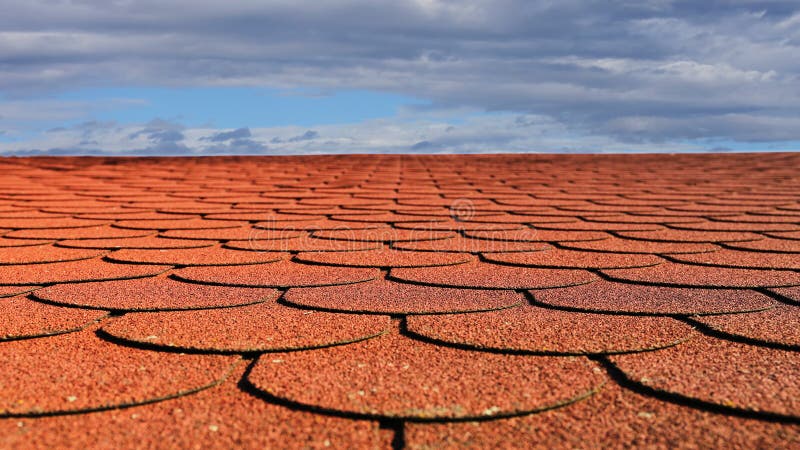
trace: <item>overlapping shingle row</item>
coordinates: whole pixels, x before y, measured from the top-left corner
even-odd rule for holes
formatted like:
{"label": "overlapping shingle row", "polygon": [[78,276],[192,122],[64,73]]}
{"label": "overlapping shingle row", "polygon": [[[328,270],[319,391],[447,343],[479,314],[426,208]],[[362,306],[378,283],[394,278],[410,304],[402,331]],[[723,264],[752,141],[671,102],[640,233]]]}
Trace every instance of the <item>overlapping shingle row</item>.
{"label": "overlapping shingle row", "polygon": [[800,445],[800,183],[798,154],[732,155],[544,156],[377,156],[147,159],[49,158],[0,160],[0,437],[0,447],[312,447],[357,448],[721,446],[791,448]]}

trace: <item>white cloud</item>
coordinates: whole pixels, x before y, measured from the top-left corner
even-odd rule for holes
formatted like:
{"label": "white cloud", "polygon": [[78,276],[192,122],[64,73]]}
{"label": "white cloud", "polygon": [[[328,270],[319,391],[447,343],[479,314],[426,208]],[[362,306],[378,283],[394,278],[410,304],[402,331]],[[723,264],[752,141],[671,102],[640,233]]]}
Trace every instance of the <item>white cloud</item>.
{"label": "white cloud", "polygon": [[691,144],[635,144],[600,136],[575,135],[563,125],[547,117],[530,115],[493,114],[472,116],[463,122],[435,117],[412,121],[402,116],[340,125],[321,125],[310,128],[293,126],[238,129],[188,128],[172,122],[157,120],[141,125],[123,125],[92,122],[69,128],[53,130],[34,139],[23,142],[0,142],[0,153],[25,155],[38,153],[127,155],[132,154],[178,154],[183,155],[226,154],[401,153],[417,152],[428,153],[452,152],[463,153],[526,152],[596,152],[693,151],[708,150],[707,146]]}

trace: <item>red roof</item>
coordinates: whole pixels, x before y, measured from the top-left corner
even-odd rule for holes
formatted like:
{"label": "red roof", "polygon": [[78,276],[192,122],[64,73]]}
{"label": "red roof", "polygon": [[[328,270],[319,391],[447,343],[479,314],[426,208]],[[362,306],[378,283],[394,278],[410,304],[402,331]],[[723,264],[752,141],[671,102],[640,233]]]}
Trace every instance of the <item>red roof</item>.
{"label": "red roof", "polygon": [[798,448],[800,440],[800,153],[711,155],[603,155],[353,156],[170,158],[0,158],[0,447],[5,448],[234,448],[521,448],[684,447]]}

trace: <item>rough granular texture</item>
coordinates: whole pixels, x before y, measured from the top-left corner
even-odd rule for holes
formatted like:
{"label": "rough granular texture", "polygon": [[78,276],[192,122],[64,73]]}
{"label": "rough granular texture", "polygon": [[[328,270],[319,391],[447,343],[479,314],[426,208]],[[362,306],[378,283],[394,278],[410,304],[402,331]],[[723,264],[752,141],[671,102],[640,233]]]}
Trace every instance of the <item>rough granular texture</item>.
{"label": "rough granular texture", "polygon": [[0,376],[0,416],[41,415],[88,410],[107,409],[127,405],[135,405],[188,394],[219,382],[228,372],[238,357],[207,355],[189,355],[173,353],[159,353],[119,346],[98,338],[89,330],[38,339],[19,340],[0,343],[0,365],[5,368]]}
{"label": "rough granular texture", "polygon": [[194,248],[206,247],[214,245],[214,241],[204,241],[164,238],[156,236],[147,236],[143,237],[125,238],[66,240],[59,241],[58,245],[62,247],[74,248],[115,250],[120,249],[159,249],[164,250]]}
{"label": "rough granular texture", "polygon": [[105,251],[100,251],[88,249],[76,249],[57,247],[50,245],[17,248],[11,247],[0,248],[0,265],[29,264],[75,261],[94,258],[105,254]]}
{"label": "rough granular texture", "polygon": [[0,447],[12,449],[43,448],[83,449],[90,448],[118,449],[123,448],[192,448],[201,443],[203,448],[226,450],[234,448],[297,448],[321,449],[332,448],[356,448],[375,449],[390,448],[391,435],[387,437],[376,421],[356,420],[326,416],[311,412],[299,411],[267,402],[237,388],[236,382],[241,376],[241,370],[236,370],[221,385],[207,389],[195,394],[137,407],[86,414],[36,418],[0,419]]}
{"label": "rough granular texture", "polygon": [[334,313],[292,308],[271,301],[248,306],[207,310],[127,314],[106,324],[103,330],[118,338],[151,345],[194,350],[233,352],[253,352],[298,350],[350,343],[378,335],[388,330],[390,323],[388,316],[366,315],[350,316]]}
{"label": "rough granular texture", "polygon": [[484,259],[490,262],[522,266],[582,269],[602,269],[647,267],[661,264],[665,260],[653,255],[573,251],[573,250],[550,249],[546,251],[517,253],[483,253]]}
{"label": "rough granular texture", "polygon": [[722,232],[700,231],[668,229],[657,231],[622,231],[615,233],[622,238],[656,242],[713,243],[741,242],[746,241],[756,241],[764,237],[756,233],[740,232]]}
{"label": "rough granular texture", "polygon": [[685,264],[696,264],[710,266],[735,268],[758,269],[787,269],[800,270],[800,255],[784,253],[774,254],[755,251],[744,251],[725,249],[710,253],[682,255],[669,255],[672,259]]}
{"label": "rough granular texture", "polygon": [[207,220],[199,219],[181,220],[120,220],[115,223],[116,227],[127,229],[144,230],[175,230],[214,229],[235,228],[247,223],[241,222],[214,220]]}
{"label": "rough granular texture", "polygon": [[692,334],[691,326],[667,317],[645,317],[568,312],[529,306],[522,306],[481,314],[459,314],[416,316],[408,318],[408,328],[411,332],[440,341],[476,348],[512,352],[574,354],[608,354],[652,350],[677,344],[689,338]]}
{"label": "rough granular texture", "polygon": [[386,248],[375,250],[357,251],[347,252],[307,252],[301,253],[293,259],[299,262],[337,266],[364,267],[419,267],[440,266],[461,264],[472,261],[473,257],[467,254],[459,253],[398,251]]}
{"label": "rough granular texture", "polygon": [[322,230],[313,232],[312,236],[316,238],[323,239],[366,242],[401,242],[434,240],[451,238],[455,236],[454,232],[446,231],[424,230],[411,230],[395,228],[381,228],[379,229],[355,230],[340,229],[336,230]]}
{"label": "rough granular texture", "polygon": [[192,267],[178,270],[174,272],[174,276],[179,279],[191,282],[220,285],[254,287],[276,287],[280,288],[325,286],[357,283],[376,279],[380,274],[379,269],[319,266],[301,264],[288,261],[283,261],[275,263],[243,266],[234,271],[224,266]]}
{"label": "rough granular texture", "polygon": [[664,227],[656,224],[640,223],[600,223],[581,221],[580,222],[556,223],[536,224],[535,229],[543,231],[568,230],[571,231],[653,231],[665,229]]}
{"label": "rough granular texture", "polygon": [[160,236],[170,238],[202,240],[223,241],[239,241],[285,239],[300,237],[304,234],[298,231],[284,230],[274,231],[251,227],[240,227],[236,228],[212,229],[170,230],[160,233]]}
{"label": "rough granular texture", "polygon": [[91,259],[80,261],[48,263],[42,264],[6,265],[0,271],[0,285],[41,285],[57,283],[75,283],[106,280],[116,280],[148,277],[160,274],[169,269],[170,266],[121,264],[110,263],[99,259]]}
{"label": "rough granular texture", "polygon": [[141,264],[156,264],[182,266],[230,266],[267,263],[279,261],[289,257],[288,253],[274,252],[257,252],[237,250],[214,246],[188,249],[175,249],[166,251],[158,249],[124,249],[108,254],[105,259],[113,262]]}
{"label": "rough granular texture", "polygon": [[781,287],[800,285],[800,273],[788,270],[764,270],[701,266],[695,265],[671,263],[665,263],[661,265],[643,268],[602,270],[602,272],[612,280],[644,284],[687,287],[735,288]]}
{"label": "rough granular texture", "polygon": [[526,416],[488,421],[432,424],[408,422],[405,427],[405,440],[407,448],[414,450],[476,448],[537,449],[569,448],[573,449],[622,448],[763,448],[790,450],[800,445],[800,426],[768,422],[705,411],[644,396],[608,382],[598,393],[582,401],[560,408]]}
{"label": "rough granular texture", "polygon": [[331,251],[335,252],[368,250],[381,248],[381,244],[377,242],[363,242],[317,239],[305,235],[298,238],[266,240],[230,241],[225,244],[226,248],[241,250],[272,252],[310,252]]}
{"label": "rough granular texture", "polygon": [[800,186],[798,153],[658,155],[390,155],[186,157],[176,158],[0,158],[0,448],[375,448],[800,448],[800,338],[800,265]]}
{"label": "rough granular texture", "polygon": [[696,320],[715,330],[738,337],[769,343],[776,343],[785,346],[800,349],[800,307],[785,305],[780,305],[768,310],[739,315],[721,315],[697,317]]}
{"label": "rough granular texture", "polygon": [[73,331],[77,331],[105,317],[107,313],[101,311],[59,307],[32,301],[23,296],[10,297],[0,301],[0,341],[52,335]]}
{"label": "rough granular texture", "polygon": [[293,288],[288,290],[284,297],[287,302],[299,306],[325,310],[351,312],[395,314],[425,314],[458,313],[495,310],[517,305],[524,301],[522,295],[509,291],[494,291],[448,288],[401,283],[381,279],[364,283],[344,286],[333,286],[310,288]]}
{"label": "rough granular texture", "polygon": [[708,231],[723,232],[736,232],[740,231],[751,232],[793,231],[798,229],[798,225],[787,223],[742,222],[718,221],[706,221],[702,222],[685,224],[670,224],[671,228],[682,230]]}
{"label": "rough granular texture", "polygon": [[370,416],[425,419],[450,418],[475,418],[511,415],[547,409],[583,398],[599,388],[607,378],[589,360],[578,357],[525,356],[478,353],[438,346],[413,340],[395,333],[391,333],[359,343],[304,352],[269,354],[261,357],[248,378],[256,387],[282,399],[326,409]]}
{"label": "rough granular texture", "polygon": [[19,238],[0,237],[0,248],[7,248],[12,247],[16,248],[23,247],[45,245],[50,244],[54,242],[53,240],[25,239]]}
{"label": "rough granular texture", "polygon": [[800,240],[800,231],[791,231],[787,232],[765,232],[764,234],[770,237],[778,239],[791,240]]}
{"label": "rough granular texture", "polygon": [[800,286],[796,286],[792,287],[780,288],[769,289],[770,292],[777,294],[783,298],[788,300],[796,304],[800,305]]}
{"label": "rough granular texture", "polygon": [[589,283],[598,278],[589,272],[581,270],[551,269],[516,267],[480,262],[474,262],[453,266],[424,268],[392,269],[390,276],[396,280],[420,284],[428,284],[434,286],[469,288],[498,289],[539,289],[571,286]]}
{"label": "rough granular texture", "polygon": [[72,218],[55,219],[51,218],[8,218],[4,219],[0,218],[0,228],[19,229],[49,229],[72,228],[77,228],[94,226],[108,223],[107,221]]}
{"label": "rough granular texture", "polygon": [[131,238],[150,236],[154,234],[154,231],[146,230],[128,230],[105,225],[103,226],[95,226],[75,228],[28,229],[13,231],[5,235],[6,238],[42,240],[92,239]]}
{"label": "rough granular texture", "polygon": [[758,311],[773,307],[778,303],[769,297],[751,290],[678,288],[598,281],[591,284],[561,289],[551,289],[531,292],[535,301],[547,306],[580,311],[610,313],[664,315],[686,315],[732,313]]}
{"label": "rough granular texture", "polygon": [[280,293],[272,289],[213,286],[181,282],[164,276],[131,280],[123,280],[110,282],[69,284],[58,285],[36,291],[35,297],[45,301],[63,305],[122,311],[151,311],[197,309],[226,307],[252,304],[276,299]]}
{"label": "rough granular texture", "polygon": [[535,229],[508,230],[494,231],[465,231],[464,235],[471,238],[488,240],[493,241],[538,242],[573,242],[594,241],[607,239],[611,236],[605,232],[591,231],[551,230],[539,229]]}
{"label": "rough granular texture", "polygon": [[796,352],[755,346],[708,337],[696,337],[679,346],[652,352],[611,356],[611,361],[624,372],[629,379],[653,389],[676,394],[683,397],[735,409],[760,413],[773,413],[781,416],[800,418],[800,384],[796,383],[800,376],[800,366]]}
{"label": "rough granular texture", "polygon": [[[607,239],[594,241],[574,242],[562,242],[561,246],[567,249],[598,252],[615,253],[658,254],[672,254],[695,253],[713,252],[720,248],[712,244],[702,243],[678,243],[645,241],[629,239],[623,239],[614,237]],[[754,242],[763,242],[761,241],[751,241]]]}
{"label": "rough granular texture", "polygon": [[785,253],[795,254],[800,253],[800,240],[766,238],[758,241],[751,241],[725,244],[726,246],[733,249],[749,251],[760,251],[768,254]]}
{"label": "rough granular texture", "polygon": [[292,215],[294,220],[258,222],[253,226],[258,229],[265,230],[264,233],[268,234],[268,230],[275,232],[285,233],[303,231],[332,230],[376,229],[380,228],[384,228],[388,225],[382,223],[378,223],[343,221],[327,219],[305,220],[301,219],[306,216]]}
{"label": "rough granular texture", "polygon": [[33,285],[20,285],[16,286],[0,286],[0,298],[16,296],[17,295],[27,293],[35,290],[41,288],[41,286]]}
{"label": "rough granular texture", "polygon": [[433,222],[429,221],[413,222],[399,222],[395,224],[395,228],[399,229],[418,230],[453,231],[480,230],[514,230],[523,229],[522,225],[512,224],[482,223],[474,222],[468,222],[451,220],[449,221],[443,221]]}
{"label": "rough granular texture", "polygon": [[522,242],[498,240],[490,240],[466,238],[461,236],[456,236],[452,238],[437,240],[406,242],[396,242],[392,244],[392,248],[402,250],[436,252],[464,252],[471,253],[494,252],[528,252],[545,250],[550,248],[548,245],[540,242]]}

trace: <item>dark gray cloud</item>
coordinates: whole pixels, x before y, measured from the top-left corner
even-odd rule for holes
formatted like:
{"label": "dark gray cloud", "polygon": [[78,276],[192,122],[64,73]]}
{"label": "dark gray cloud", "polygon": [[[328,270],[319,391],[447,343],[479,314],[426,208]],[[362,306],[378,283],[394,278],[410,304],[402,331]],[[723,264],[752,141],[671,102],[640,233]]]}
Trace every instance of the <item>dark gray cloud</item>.
{"label": "dark gray cloud", "polygon": [[[50,0],[0,1],[0,92],[11,99],[89,85],[249,85],[322,89],[356,88],[388,91],[430,100],[434,108],[470,108],[547,116],[576,132],[611,137],[625,142],[655,142],[682,139],[729,139],[750,142],[800,140],[800,4],[796,1],[702,0],[339,0],[329,2],[254,2],[209,0],[154,0],[54,2]],[[142,131],[154,144],[180,144],[182,130]],[[215,143],[231,145],[223,133]]]}
{"label": "dark gray cloud", "polygon": [[200,139],[203,140],[213,142],[223,142],[232,140],[237,139],[243,139],[251,137],[251,133],[250,129],[245,127],[246,128],[239,128],[231,131],[219,132],[209,136]]}
{"label": "dark gray cloud", "polygon": [[296,143],[300,142],[307,141],[319,138],[319,132],[312,130],[308,130],[302,134],[283,139],[279,137],[275,137],[270,141],[274,144],[287,143]]}
{"label": "dark gray cloud", "polygon": [[192,154],[193,150],[183,142],[187,138],[183,132],[185,128],[182,124],[172,121],[157,118],[147,123],[145,127],[129,134],[127,136],[133,145],[139,138],[145,138],[148,144],[143,148],[134,148],[126,153],[141,155],[185,155]]}
{"label": "dark gray cloud", "polygon": [[174,144],[186,139],[182,131],[185,128],[181,124],[161,119],[154,119],[148,123],[145,127],[141,129],[129,134],[129,139],[133,140],[143,136],[149,140],[154,144]]}
{"label": "dark gray cloud", "polygon": [[198,140],[212,143],[212,145],[207,145],[202,147],[201,152],[208,154],[261,154],[266,152],[270,149],[261,142],[251,139],[252,134],[249,128],[245,127],[227,131],[221,131],[208,136],[202,137]]}

